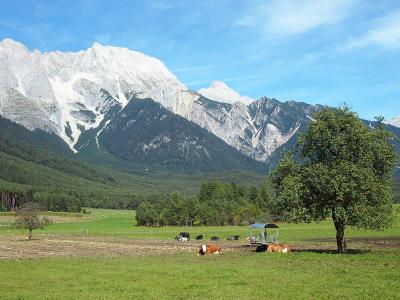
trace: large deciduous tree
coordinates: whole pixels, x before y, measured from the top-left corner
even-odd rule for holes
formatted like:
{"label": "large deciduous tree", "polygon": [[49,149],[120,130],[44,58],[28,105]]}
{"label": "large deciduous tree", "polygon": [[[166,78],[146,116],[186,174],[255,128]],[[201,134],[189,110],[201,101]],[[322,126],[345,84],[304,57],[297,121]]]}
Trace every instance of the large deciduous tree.
{"label": "large deciduous tree", "polygon": [[390,142],[393,137],[383,126],[380,119],[373,126],[366,126],[359,117],[345,106],[337,109],[327,108],[315,114],[307,132],[299,139],[296,150],[299,155],[295,158],[295,153],[286,154],[281,160],[278,166],[273,173],[273,180],[276,190],[280,208],[287,220],[308,222],[323,220],[330,216],[335,226],[338,252],[342,253],[346,252],[345,231],[346,226],[355,226],[359,228],[376,229],[388,227],[392,219],[393,200],[391,187],[393,170],[397,162],[396,151]]}

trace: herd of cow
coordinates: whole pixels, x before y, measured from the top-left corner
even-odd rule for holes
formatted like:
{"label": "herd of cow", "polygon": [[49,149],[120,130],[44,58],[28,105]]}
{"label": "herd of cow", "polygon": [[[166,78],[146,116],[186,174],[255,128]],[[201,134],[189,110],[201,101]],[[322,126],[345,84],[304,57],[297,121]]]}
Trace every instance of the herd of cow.
{"label": "herd of cow", "polygon": [[[289,245],[277,243],[273,243],[269,244],[261,244],[256,247],[256,252],[273,252],[286,253],[294,251]],[[218,246],[210,244],[203,244],[198,251],[198,255],[204,255],[221,254],[223,250]],[[187,232],[180,232],[178,236],[175,237],[176,241],[185,242],[190,240],[190,234]],[[240,239],[240,235],[227,236],[227,240],[231,241]],[[221,239],[216,236],[213,236],[209,239],[212,241],[217,241]],[[196,240],[203,240],[204,236],[201,235],[196,236]]]}
{"label": "herd of cow", "polygon": [[[175,240],[183,242],[190,241],[190,234],[187,232],[180,232],[178,236],[175,237]],[[240,239],[240,235],[235,235],[227,237],[227,240],[231,240],[230,241],[234,240],[238,240]],[[221,238],[217,236],[213,236],[209,239],[212,241],[219,241],[220,239]],[[196,240],[203,240],[205,236],[201,235],[197,235],[196,238]]]}

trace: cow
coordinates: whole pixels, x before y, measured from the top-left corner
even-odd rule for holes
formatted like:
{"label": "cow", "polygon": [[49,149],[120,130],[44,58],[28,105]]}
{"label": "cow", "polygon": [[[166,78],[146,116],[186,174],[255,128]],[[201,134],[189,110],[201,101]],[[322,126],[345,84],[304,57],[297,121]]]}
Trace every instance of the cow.
{"label": "cow", "polygon": [[267,252],[274,252],[285,253],[292,252],[293,250],[289,245],[281,244],[276,243],[278,244],[272,244],[268,245]]}
{"label": "cow", "polygon": [[180,232],[179,235],[180,236],[184,238],[187,238],[187,240],[190,240],[190,234],[187,232]]}
{"label": "cow", "polygon": [[203,235],[197,235],[196,238],[196,240],[202,240],[203,239]]}
{"label": "cow", "polygon": [[180,232],[178,236],[175,237],[175,240],[182,242],[186,242],[190,240],[190,234],[187,232]]}
{"label": "cow", "polygon": [[240,235],[232,235],[234,236],[230,236],[226,239],[231,241],[235,240],[239,240],[240,239]]}
{"label": "cow", "polygon": [[256,252],[266,252],[267,249],[267,245],[263,244],[259,245],[258,245],[256,249]]}
{"label": "cow", "polygon": [[220,238],[216,236],[213,236],[209,239],[212,241],[219,241],[220,239]]}
{"label": "cow", "polygon": [[199,248],[198,255],[205,255],[220,254],[222,253],[222,249],[219,247],[215,245],[209,245],[211,244],[206,245],[204,244]]}

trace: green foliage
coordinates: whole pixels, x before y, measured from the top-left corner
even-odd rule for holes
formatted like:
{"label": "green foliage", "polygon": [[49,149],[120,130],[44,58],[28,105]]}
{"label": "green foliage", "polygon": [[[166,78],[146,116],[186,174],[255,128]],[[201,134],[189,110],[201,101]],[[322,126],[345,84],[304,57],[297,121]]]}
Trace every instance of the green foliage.
{"label": "green foliage", "polygon": [[260,189],[253,186],[249,188],[234,184],[228,184],[218,181],[203,183],[197,198],[188,197],[184,197],[177,193],[155,197],[151,197],[146,201],[139,205],[137,212],[137,219],[138,225],[156,226],[171,225],[205,225],[248,224],[257,221],[267,221],[273,208],[273,202],[266,184]]}
{"label": "green foliage", "polygon": [[273,176],[280,209],[287,220],[308,222],[322,220],[332,215],[337,232],[339,250],[345,249],[344,236],[344,227],[349,225],[361,228],[379,229],[387,227],[390,223],[392,218],[392,206],[393,200],[391,190],[393,169],[397,162],[395,147],[390,142],[392,135],[379,125],[374,129],[368,128],[355,114],[345,107],[338,109],[325,109],[315,114],[315,122],[311,123],[308,132],[299,139],[298,144],[303,161],[301,165],[295,161],[293,153],[283,157]]}
{"label": "green foliage", "polygon": [[146,201],[142,203],[141,203],[138,208],[136,214],[136,220],[139,225],[147,225],[145,226],[158,225],[159,223],[159,215],[157,211],[156,210],[154,205],[147,201]]}
{"label": "green foliage", "polygon": [[394,200],[396,203],[400,203],[400,179],[396,178],[394,181],[393,186],[393,192]]}
{"label": "green foliage", "polygon": [[7,211],[7,207],[2,203],[0,201],[0,212],[6,212]]}
{"label": "green foliage", "polygon": [[34,194],[34,199],[49,211],[73,212],[81,212],[84,202],[82,199],[78,198],[75,194],[71,192],[55,191],[49,192],[38,192]]}

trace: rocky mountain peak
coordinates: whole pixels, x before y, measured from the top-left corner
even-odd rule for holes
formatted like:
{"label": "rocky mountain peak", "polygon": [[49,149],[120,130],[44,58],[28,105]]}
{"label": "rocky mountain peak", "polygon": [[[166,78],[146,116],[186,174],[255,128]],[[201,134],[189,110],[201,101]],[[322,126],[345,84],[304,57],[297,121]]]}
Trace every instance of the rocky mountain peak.
{"label": "rocky mountain peak", "polygon": [[207,130],[230,146],[253,159],[264,162],[280,147],[296,135],[301,125],[310,120],[306,117],[316,109],[310,105],[282,102],[264,97],[256,101],[235,91],[222,81],[213,81],[209,87],[195,92],[191,91],[170,72],[163,62],[153,57],[125,48],[110,46],[94,43],[91,48],[77,52],[67,52],[55,51],[42,53],[38,51],[31,52],[24,45],[6,38],[0,44],[0,114],[32,130],[36,128],[55,133],[65,141],[73,151],[83,151],[86,145],[91,142],[94,151],[100,151],[101,145],[100,136],[122,116],[121,112],[130,102],[148,98],[157,102],[172,113],[179,115]]}
{"label": "rocky mountain peak", "polygon": [[245,96],[240,95],[240,94],[232,89],[225,83],[221,81],[213,81],[209,87],[207,88],[200,89],[198,92],[204,96],[212,100],[220,102],[233,104],[233,103],[238,102],[245,103],[243,104],[248,105],[254,101],[252,98]]}
{"label": "rocky mountain peak", "polygon": [[389,120],[384,121],[384,123],[391,125],[395,127],[396,127],[400,128],[400,116],[398,117],[396,117]]}

